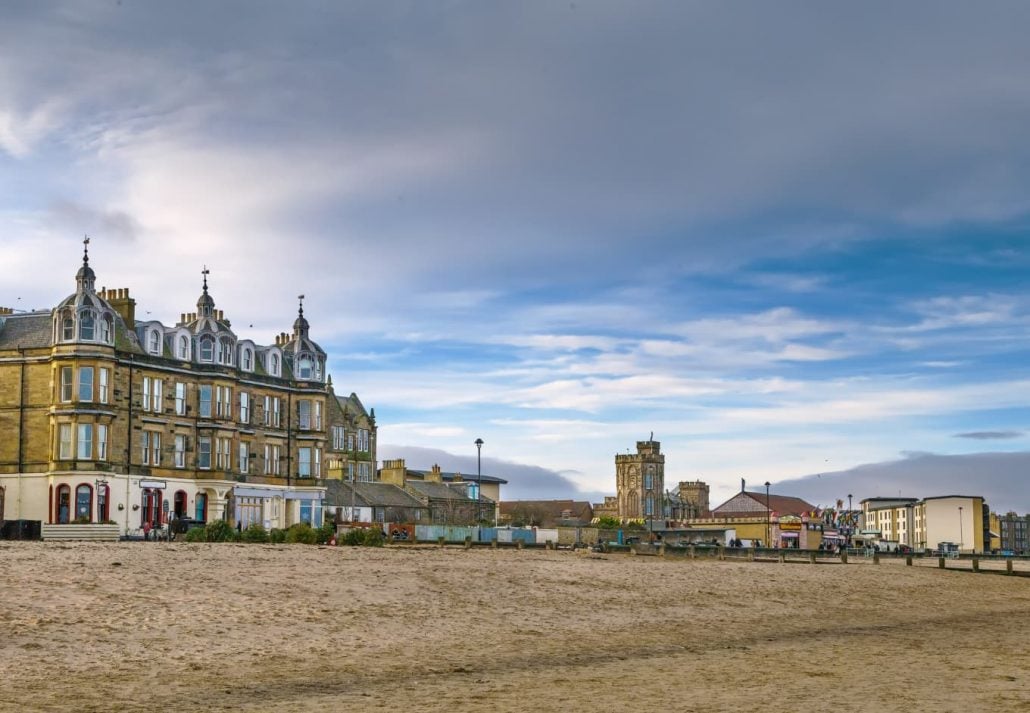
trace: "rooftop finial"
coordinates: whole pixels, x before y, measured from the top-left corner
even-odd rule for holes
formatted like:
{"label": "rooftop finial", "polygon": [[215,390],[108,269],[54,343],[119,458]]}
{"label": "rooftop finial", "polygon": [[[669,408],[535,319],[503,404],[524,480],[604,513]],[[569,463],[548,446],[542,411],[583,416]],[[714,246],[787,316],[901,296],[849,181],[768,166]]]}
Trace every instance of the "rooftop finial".
{"label": "rooftop finial", "polygon": [[84,249],[83,264],[88,267],[88,247],[90,240],[88,235],[84,235],[84,241],[83,239]]}
{"label": "rooftop finial", "polygon": [[206,294],[208,290],[207,280],[207,276],[210,272],[210,271],[205,264],[202,270],[203,282],[203,292]]}
{"label": "rooftop finial", "polygon": [[303,317],[303,301],[305,297],[306,296],[302,294],[298,296],[299,302],[299,315]]}

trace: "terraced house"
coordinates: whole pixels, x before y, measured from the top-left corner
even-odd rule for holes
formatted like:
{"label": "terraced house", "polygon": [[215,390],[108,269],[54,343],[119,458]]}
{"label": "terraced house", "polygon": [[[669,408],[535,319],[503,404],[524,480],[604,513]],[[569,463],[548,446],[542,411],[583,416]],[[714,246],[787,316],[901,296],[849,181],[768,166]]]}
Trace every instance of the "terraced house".
{"label": "terraced house", "polygon": [[281,333],[269,346],[238,338],[208,290],[206,267],[195,312],[183,313],[174,327],[136,318],[136,307],[128,289],[96,290],[87,247],[75,279],[75,291],[51,310],[22,313],[0,309],[0,519],[37,520],[49,524],[114,521],[124,533],[165,524],[170,518],[224,519],[243,527],[255,522],[275,528],[301,521],[322,524],[326,478],[374,473],[376,429],[374,411],[367,413],[355,394],[338,399],[327,371],[327,353],[309,337],[309,324],[303,313],[303,296],[291,334]]}

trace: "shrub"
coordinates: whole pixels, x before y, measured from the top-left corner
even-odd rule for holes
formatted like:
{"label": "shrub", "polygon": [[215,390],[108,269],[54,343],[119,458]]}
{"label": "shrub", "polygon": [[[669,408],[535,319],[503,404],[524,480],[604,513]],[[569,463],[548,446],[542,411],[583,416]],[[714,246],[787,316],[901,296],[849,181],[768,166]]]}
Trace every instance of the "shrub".
{"label": "shrub", "polygon": [[338,541],[341,544],[352,546],[373,546],[380,547],[384,545],[385,541],[385,537],[382,531],[377,527],[365,528],[354,528],[346,532]]}
{"label": "shrub", "polygon": [[203,542],[207,541],[206,527],[195,527],[188,530],[185,534],[185,541],[190,543]]}
{"label": "shrub", "polygon": [[90,524],[91,522],[90,517],[85,515],[76,517],[73,521],[74,524]]}
{"label": "shrub", "polygon": [[619,529],[621,526],[621,522],[618,517],[610,516],[602,516],[595,519],[593,524],[600,529]]}
{"label": "shrub", "polygon": [[278,544],[285,543],[286,539],[286,530],[277,528],[271,528],[269,535],[269,541],[274,544]]}
{"label": "shrub", "polygon": [[291,526],[286,532],[285,543],[317,544],[318,532],[307,523],[298,523]]}
{"label": "shrub", "polygon": [[336,528],[334,523],[329,522],[324,524],[316,530],[317,536],[317,542],[320,544],[327,544],[336,534]]}
{"label": "shrub", "polygon": [[269,542],[270,538],[269,534],[261,524],[257,523],[253,523],[241,532],[240,539],[242,542],[255,543],[264,543]]}
{"label": "shrub", "polygon": [[210,522],[205,526],[206,538],[207,542],[232,542],[237,540],[237,533],[229,523],[223,520],[215,520]]}

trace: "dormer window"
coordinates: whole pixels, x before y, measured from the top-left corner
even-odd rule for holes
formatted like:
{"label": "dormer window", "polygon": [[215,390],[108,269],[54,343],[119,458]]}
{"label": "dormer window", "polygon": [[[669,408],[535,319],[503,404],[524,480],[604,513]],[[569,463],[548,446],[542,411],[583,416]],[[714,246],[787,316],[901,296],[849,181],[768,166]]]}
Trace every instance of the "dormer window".
{"label": "dormer window", "polygon": [[189,360],[190,349],[189,338],[183,334],[178,340],[178,357],[182,360]]}
{"label": "dormer window", "polygon": [[156,355],[160,354],[160,333],[156,330],[151,330],[149,334],[149,352]]}
{"label": "dormer window", "polygon": [[100,321],[100,341],[109,344],[113,343],[113,322],[112,318],[109,314],[105,314]]}
{"label": "dormer window", "polygon": [[300,357],[298,364],[298,374],[300,379],[304,380],[308,380],[312,378],[313,366],[312,360],[309,356],[305,355]]}
{"label": "dormer window", "polygon": [[207,336],[201,338],[199,343],[200,347],[200,361],[205,362],[213,362],[214,342],[214,338]]}
{"label": "dormer window", "polygon": [[253,367],[253,360],[252,351],[248,348],[243,350],[242,364],[242,368],[246,371],[252,371]]}
{"label": "dormer window", "polygon": [[272,354],[270,358],[270,373],[274,376],[280,376],[280,362],[278,354]]}
{"label": "dormer window", "polygon": [[218,343],[218,363],[232,365],[232,346],[229,339],[222,337]]}
{"label": "dormer window", "polygon": [[87,309],[79,313],[79,339],[85,342],[92,342],[96,335],[96,317],[93,316],[93,312]]}

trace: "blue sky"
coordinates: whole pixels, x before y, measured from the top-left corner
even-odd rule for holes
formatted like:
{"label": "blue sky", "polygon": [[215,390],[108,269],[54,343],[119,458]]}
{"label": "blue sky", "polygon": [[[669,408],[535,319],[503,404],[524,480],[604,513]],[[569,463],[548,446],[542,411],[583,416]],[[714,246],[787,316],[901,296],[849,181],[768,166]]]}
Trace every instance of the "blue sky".
{"label": "blue sky", "polygon": [[[476,437],[484,438],[485,471],[510,476],[510,496],[599,496],[614,489],[613,458],[653,431],[667,455],[667,481],[703,478],[719,501],[740,485],[810,477],[863,497],[898,486],[916,497],[954,486],[926,463],[949,462],[998,507],[1030,508],[1022,477],[1030,463],[1028,333],[1030,126],[1030,7],[1020,3],[690,3],[277,3],[243,2],[163,4],[123,2],[9,3],[0,30],[0,236],[4,277],[0,305],[49,308],[70,290],[83,232],[90,234],[99,283],[132,289],[144,317],[171,323],[197,301],[201,266],[210,266],[212,295],[243,336],[266,344],[293,322],[297,294],[304,293],[313,336],[330,352],[337,390],[357,392],[379,415],[381,456],[406,455],[415,467],[474,468]],[[831,501],[834,495],[792,480],[793,493]],[[870,464],[889,464],[890,482],[867,480]]]}

